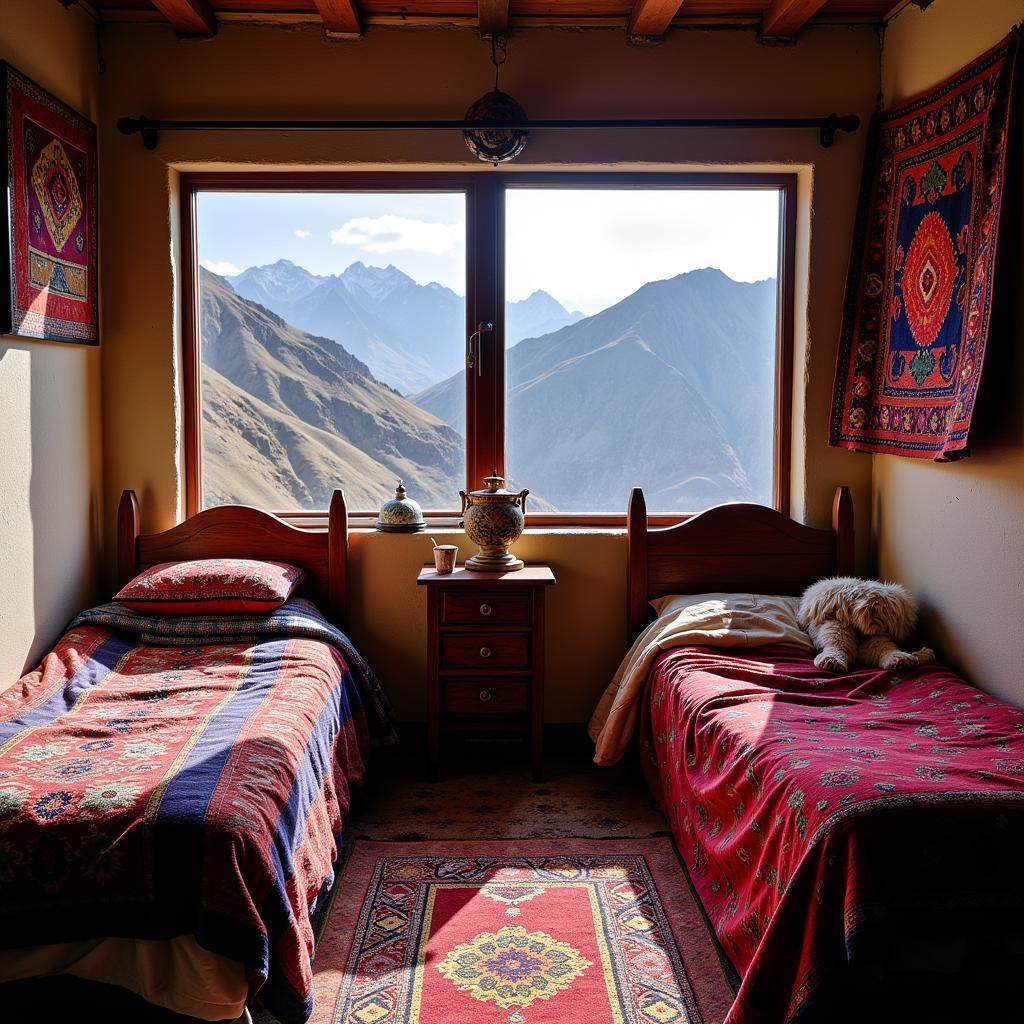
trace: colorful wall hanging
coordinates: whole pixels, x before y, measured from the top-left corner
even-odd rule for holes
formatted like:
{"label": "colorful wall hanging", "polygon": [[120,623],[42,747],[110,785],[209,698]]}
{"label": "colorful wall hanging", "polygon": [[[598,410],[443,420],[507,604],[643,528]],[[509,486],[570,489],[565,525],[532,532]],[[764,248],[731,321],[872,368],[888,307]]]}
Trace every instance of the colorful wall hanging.
{"label": "colorful wall hanging", "polygon": [[985,352],[991,312],[993,275],[1003,191],[1008,129],[1019,37],[1016,30],[1001,43],[934,90],[873,119],[847,288],[830,426],[830,444],[844,448],[945,461],[965,456]]}
{"label": "colorful wall hanging", "polygon": [[0,218],[0,333],[91,345],[98,343],[97,174],[95,125],[4,62],[0,62],[0,83],[3,99],[3,117],[0,121],[0,151],[4,159],[5,210]]}

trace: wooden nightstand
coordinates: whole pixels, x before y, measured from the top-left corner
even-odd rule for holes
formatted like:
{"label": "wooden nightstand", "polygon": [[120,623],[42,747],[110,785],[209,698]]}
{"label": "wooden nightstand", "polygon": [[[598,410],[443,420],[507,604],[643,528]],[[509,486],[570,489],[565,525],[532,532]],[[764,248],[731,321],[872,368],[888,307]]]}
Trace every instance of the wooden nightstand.
{"label": "wooden nightstand", "polygon": [[439,774],[441,732],[480,733],[530,733],[533,778],[539,780],[543,770],[545,589],[556,581],[550,567],[534,565],[509,573],[477,573],[458,566],[452,574],[439,576],[432,567],[421,570],[417,583],[427,588],[428,639],[428,757],[432,778]]}

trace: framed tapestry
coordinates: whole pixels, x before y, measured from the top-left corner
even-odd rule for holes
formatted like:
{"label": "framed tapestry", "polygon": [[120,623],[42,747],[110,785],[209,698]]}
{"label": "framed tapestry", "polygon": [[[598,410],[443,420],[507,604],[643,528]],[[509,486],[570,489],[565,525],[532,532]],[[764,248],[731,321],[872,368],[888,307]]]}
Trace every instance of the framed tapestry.
{"label": "framed tapestry", "polygon": [[829,434],[831,446],[948,462],[967,454],[970,430],[989,333],[996,252],[1003,196],[1011,102],[1014,94],[1019,34],[1016,30],[1001,43],[930,92],[876,116],[872,122],[846,295]]}
{"label": "framed tapestry", "polygon": [[3,114],[0,120],[0,148],[4,161],[5,208],[0,219],[0,333],[81,344],[98,344],[97,179],[96,126],[6,63],[0,62]]}

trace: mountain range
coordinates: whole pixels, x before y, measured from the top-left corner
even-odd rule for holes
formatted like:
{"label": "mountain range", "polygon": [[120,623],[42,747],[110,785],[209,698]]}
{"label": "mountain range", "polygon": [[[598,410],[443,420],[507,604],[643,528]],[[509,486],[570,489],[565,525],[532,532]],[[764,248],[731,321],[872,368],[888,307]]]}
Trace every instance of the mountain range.
{"label": "mountain range", "polygon": [[[525,339],[507,351],[506,462],[508,473],[539,491],[558,508],[581,512],[622,511],[632,485],[644,483],[649,507],[660,511],[689,511],[727,500],[771,501],[776,293],[775,282],[737,283],[717,269],[704,269],[648,284],[606,310],[542,337]],[[413,402],[455,427],[465,422],[465,391],[461,373],[412,397]]]}
{"label": "mountain range", "polygon": [[[622,511],[631,487],[642,482],[652,511],[691,511],[726,500],[771,501],[776,291],[774,280],[740,284],[717,270],[705,269],[650,283],[596,315],[578,320],[543,292],[518,309],[522,330],[531,313],[535,330],[564,314],[572,321],[549,332],[525,338],[507,349],[506,474],[539,497],[532,507],[581,512]],[[236,289],[240,287],[280,306],[286,302],[308,322],[314,295],[355,296],[344,308],[358,326],[400,322],[389,302],[452,292],[437,286],[418,286],[394,268],[376,269],[357,264],[335,278],[318,279],[283,260],[232,284],[204,270],[201,283],[205,497],[208,502],[244,501],[274,508],[325,508],[331,489],[344,485],[352,508],[374,509],[392,493],[397,478],[403,478],[411,496],[428,508],[452,508],[464,475],[465,375],[460,363],[448,377],[408,397],[383,381],[361,354],[327,336],[307,332]],[[432,336],[425,321],[419,333],[389,335],[402,350],[420,358],[416,340]]]}
{"label": "mountain range", "polygon": [[[419,391],[452,375],[464,365],[465,299],[450,289],[434,282],[422,286],[396,267],[376,268],[357,261],[337,275],[316,275],[290,261],[282,259],[268,265],[250,267],[239,274],[225,278],[238,295],[257,302],[301,330],[336,341],[365,363],[374,376],[405,393]],[[524,338],[545,334],[584,318],[582,313],[568,311],[548,293],[536,290],[530,297],[508,305],[506,325],[508,345]]]}

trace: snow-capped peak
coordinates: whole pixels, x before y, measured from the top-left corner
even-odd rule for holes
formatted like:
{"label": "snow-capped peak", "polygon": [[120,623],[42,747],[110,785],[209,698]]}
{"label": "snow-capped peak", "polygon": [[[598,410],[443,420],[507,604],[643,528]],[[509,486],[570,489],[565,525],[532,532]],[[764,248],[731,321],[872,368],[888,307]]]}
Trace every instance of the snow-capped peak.
{"label": "snow-capped peak", "polygon": [[350,291],[360,291],[377,300],[384,298],[396,289],[405,285],[414,283],[410,277],[393,265],[389,265],[385,268],[373,267],[358,261],[349,266],[339,277]]}

